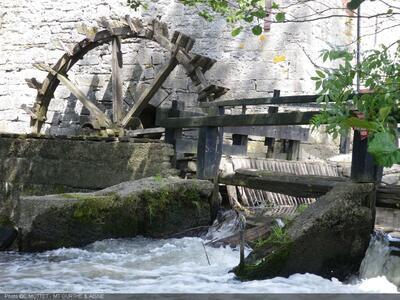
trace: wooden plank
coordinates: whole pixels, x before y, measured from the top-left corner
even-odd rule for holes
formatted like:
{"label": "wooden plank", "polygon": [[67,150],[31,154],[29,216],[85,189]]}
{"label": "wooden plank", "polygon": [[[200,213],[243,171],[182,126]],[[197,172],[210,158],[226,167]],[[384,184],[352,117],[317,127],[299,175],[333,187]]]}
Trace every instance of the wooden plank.
{"label": "wooden plank", "polygon": [[229,100],[219,101],[200,103],[200,107],[204,108],[220,106],[231,106],[254,105],[260,105],[283,104],[293,104],[310,103],[315,102],[319,95],[303,95],[301,96],[287,96],[275,97],[257,98],[241,99]]}
{"label": "wooden plank", "polygon": [[70,90],[72,94],[76,96],[81,102],[90,112],[93,117],[98,124],[93,124],[102,127],[100,128],[112,127],[112,122],[93,102],[86,98],[85,94],[69,80],[69,79],[53,70],[52,68],[44,64],[35,64],[34,66],[40,70],[46,71],[57,77],[58,80]]}
{"label": "wooden plank", "polygon": [[144,135],[155,134],[161,134],[165,132],[165,129],[160,127],[155,127],[157,128],[150,128],[131,130],[127,130],[126,133],[128,136],[133,137],[139,137]]}
{"label": "wooden plank", "polygon": [[[176,140],[176,151],[179,153],[193,154],[197,154],[197,140],[185,139],[180,138]],[[223,144],[222,147],[222,153],[225,155],[236,155],[234,156],[243,155],[241,156],[247,155],[247,146],[243,145],[233,145]]]}
{"label": "wooden plank", "polygon": [[274,126],[299,125],[308,125],[313,116],[314,116],[320,112],[310,111],[306,112],[290,112],[286,113],[264,114],[238,115],[210,116],[185,118],[171,118],[164,120],[159,120],[157,126],[169,128],[195,128],[207,126],[221,127],[244,126],[265,126],[269,125]]}
{"label": "wooden plank", "polygon": [[[265,141],[265,145],[268,147],[266,155],[267,158],[272,158],[274,157],[275,149],[275,138],[271,137],[266,137]],[[277,106],[273,106],[268,108],[268,112],[269,114],[278,113],[279,109]],[[274,90],[273,94],[273,98],[279,98],[280,96],[280,90]]]}
{"label": "wooden plank", "polygon": [[119,125],[123,117],[123,92],[122,90],[123,86],[123,82],[121,78],[123,66],[123,60],[121,48],[121,39],[118,37],[114,37],[112,41],[112,82],[113,104],[113,122]]}
{"label": "wooden plank", "polygon": [[241,186],[249,188],[268,191],[296,197],[303,197],[316,198],[325,194],[337,184],[343,182],[347,181],[347,179],[339,177],[318,176],[306,175],[297,175],[258,170],[242,169],[238,169],[233,173],[219,175],[219,182],[223,184]]}
{"label": "wooden plank", "polygon": [[377,189],[377,193],[376,206],[380,207],[395,208],[400,209],[400,186],[378,186]]}
{"label": "wooden plank", "polygon": [[[244,234],[244,238],[246,242],[254,242],[259,239],[266,239],[270,235],[272,226],[275,218],[269,217],[269,219],[266,219],[264,225],[258,226],[245,230]],[[207,246],[215,247],[228,246],[235,247],[239,245],[240,241],[240,234],[236,232],[236,234],[216,240],[211,241],[206,243]]]}
{"label": "wooden plank", "polygon": [[308,141],[309,137],[310,130],[309,128],[305,128],[298,126],[249,126],[245,127],[224,127],[224,132],[229,133],[241,135],[258,136],[269,137],[279,139],[297,140],[305,142]]}
{"label": "wooden plank", "polygon": [[132,118],[139,117],[140,114],[165,81],[173,70],[174,70],[178,63],[177,59],[173,56],[169,61],[161,70],[157,75],[153,81],[141,95],[137,101],[131,109],[123,119],[121,123],[122,127],[128,126]]}

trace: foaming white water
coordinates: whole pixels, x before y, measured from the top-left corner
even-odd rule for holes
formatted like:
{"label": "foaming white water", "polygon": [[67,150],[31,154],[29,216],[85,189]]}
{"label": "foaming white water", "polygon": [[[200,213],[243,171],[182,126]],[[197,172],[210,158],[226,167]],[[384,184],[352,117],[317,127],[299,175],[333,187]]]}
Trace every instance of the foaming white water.
{"label": "foaming white water", "polygon": [[160,240],[153,240],[142,238],[136,238],[127,240],[108,240],[95,243],[83,249],[60,249],[37,254],[0,253],[0,292],[87,292],[132,293],[178,293],[182,292],[201,293],[337,293],[381,292],[390,293],[398,291],[395,286],[382,277],[363,280],[352,284],[344,284],[335,279],[329,280],[310,274],[296,274],[288,278],[279,277],[268,280],[245,282],[237,281],[229,270],[238,264],[239,253],[237,249],[206,247],[211,264],[209,266],[202,244],[204,240],[197,238],[191,238]]}
{"label": "foaming white water", "polygon": [[400,285],[400,259],[399,254],[394,254],[393,252],[399,253],[400,249],[397,247],[390,244],[397,241],[397,246],[400,242],[399,239],[392,238],[390,235],[386,235],[381,233],[377,233],[371,238],[370,244],[360,268],[360,278],[373,278],[379,276],[384,276],[388,279],[395,284]]}

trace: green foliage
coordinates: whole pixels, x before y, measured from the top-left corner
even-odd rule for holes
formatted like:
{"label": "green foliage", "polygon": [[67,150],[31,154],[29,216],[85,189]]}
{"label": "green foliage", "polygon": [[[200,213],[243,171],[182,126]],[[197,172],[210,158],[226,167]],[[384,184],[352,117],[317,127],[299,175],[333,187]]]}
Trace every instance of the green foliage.
{"label": "green foliage", "polygon": [[299,205],[296,210],[297,213],[301,214],[308,208],[308,204],[304,204],[304,203],[300,205]]}
{"label": "green foliage", "polygon": [[351,0],[347,5],[348,9],[354,10],[358,8],[365,0]]}
{"label": "green foliage", "polygon": [[147,3],[146,5],[145,1],[139,0],[127,0],[127,4],[128,6],[136,11],[141,7],[144,7],[142,8],[147,9]]}
{"label": "green foliage", "polygon": [[264,246],[267,245],[277,245],[286,244],[290,242],[290,239],[285,229],[277,225],[274,225],[271,229],[271,233],[268,237],[267,239],[260,239],[256,240],[254,244],[255,248],[259,248]]}
{"label": "green foliage", "polygon": [[[374,158],[377,164],[385,167],[389,167],[396,163],[400,163],[400,155],[397,145],[398,134],[397,129],[397,124],[400,120],[399,102],[400,98],[400,41],[391,46],[397,45],[396,49],[387,48],[383,46],[381,51],[375,50],[368,52],[363,58],[359,65],[353,66],[354,54],[343,50],[324,50],[321,55],[324,61],[339,61],[340,65],[334,69],[320,69],[316,71],[316,76],[312,77],[316,84],[316,88],[320,95],[318,102],[322,104],[323,108],[321,113],[313,118],[312,123],[314,127],[318,127],[322,124],[326,124],[326,131],[336,137],[340,134],[346,134],[352,128],[367,130],[369,134],[369,146],[368,151]],[[359,74],[361,85],[372,93],[355,95],[354,82],[357,74]]]}

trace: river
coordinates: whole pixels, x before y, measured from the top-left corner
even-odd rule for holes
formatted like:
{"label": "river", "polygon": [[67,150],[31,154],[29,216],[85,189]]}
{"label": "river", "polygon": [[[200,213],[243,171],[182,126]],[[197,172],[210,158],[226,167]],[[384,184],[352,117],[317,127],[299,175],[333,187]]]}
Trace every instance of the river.
{"label": "river", "polygon": [[[61,249],[33,254],[9,252],[0,253],[0,292],[6,293],[23,292],[66,292],[77,293],[81,292],[104,293],[261,293],[396,293],[398,289],[384,277],[379,275],[369,279],[354,279],[347,283],[343,283],[334,278],[330,280],[311,274],[296,274],[286,278],[277,277],[269,280],[239,282],[229,270],[238,264],[239,249],[219,248],[203,247],[204,240],[197,238],[155,240],[140,238],[98,241],[82,249]],[[374,264],[373,256],[383,249],[375,243],[368,254],[369,260],[368,264]],[[206,251],[209,259],[208,263]]]}

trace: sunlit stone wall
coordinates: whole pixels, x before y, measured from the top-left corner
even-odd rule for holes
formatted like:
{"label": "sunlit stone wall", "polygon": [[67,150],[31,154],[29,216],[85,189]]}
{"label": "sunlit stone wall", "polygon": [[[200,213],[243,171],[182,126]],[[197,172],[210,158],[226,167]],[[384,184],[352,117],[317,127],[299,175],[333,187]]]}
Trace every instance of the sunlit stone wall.
{"label": "sunlit stone wall", "polygon": [[[1,0],[0,5],[0,35],[2,39],[0,46],[0,132],[12,132],[21,133],[30,131],[29,125],[30,117],[21,107],[25,105],[32,106],[36,97],[36,91],[26,85],[25,78],[36,77],[40,82],[47,75],[31,67],[33,63],[45,62],[53,65],[62,55],[63,51],[58,49],[59,41],[69,46],[85,38],[76,29],[83,24],[95,26],[100,18],[116,19],[127,14],[134,16],[142,16],[148,20],[157,17],[168,24],[171,32],[178,30],[190,35],[197,40],[193,52],[209,56],[219,61],[207,74],[209,80],[232,89],[224,98],[269,96],[273,89],[280,89],[282,95],[305,94],[314,93],[314,83],[309,79],[314,73],[314,67],[310,59],[319,65],[319,50],[334,45],[347,45],[354,39],[356,21],[342,18],[327,19],[310,23],[272,24],[270,32],[266,32],[258,37],[246,31],[234,39],[230,33],[232,28],[222,19],[209,23],[198,16],[195,9],[185,7],[176,0],[152,0],[147,11],[135,12],[127,7],[125,0],[65,0],[61,1],[45,0]],[[151,42],[137,42],[129,44],[123,43],[124,61],[124,91],[125,109],[128,109],[161,67],[170,55]],[[105,45],[86,55],[69,73],[70,78],[92,99],[97,99],[107,110],[111,108],[112,97],[110,80],[111,74],[109,46]],[[51,103],[44,131],[48,133],[72,134],[82,121],[82,116],[86,113],[82,106],[66,88],[60,86],[55,93],[55,98]],[[170,101],[176,99],[185,102],[187,107],[196,107],[197,96],[194,92],[190,81],[182,69],[178,67],[153,100],[154,104],[168,105]],[[314,13],[307,6],[289,12],[296,15],[305,15]],[[339,8],[343,7],[343,0],[326,1]],[[287,5],[294,1],[281,0],[282,5]],[[277,56],[281,56],[280,62],[276,61]]]}

